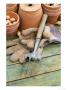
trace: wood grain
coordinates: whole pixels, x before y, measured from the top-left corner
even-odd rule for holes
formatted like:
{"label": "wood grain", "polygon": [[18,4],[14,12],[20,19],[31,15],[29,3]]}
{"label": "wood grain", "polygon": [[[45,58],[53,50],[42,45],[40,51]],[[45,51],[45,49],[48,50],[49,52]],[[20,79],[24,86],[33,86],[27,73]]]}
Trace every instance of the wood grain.
{"label": "wood grain", "polygon": [[7,83],[7,86],[60,86],[61,80],[60,70],[58,71],[56,71],[44,74],[32,77],[19,80]]}
{"label": "wood grain", "polygon": [[36,75],[38,75],[44,73],[53,71],[57,70],[61,68],[60,61],[60,55],[55,55],[57,56],[48,57],[43,59],[39,62],[26,62],[26,63],[22,65],[23,64],[18,64],[7,66],[7,82],[20,79],[33,76]]}

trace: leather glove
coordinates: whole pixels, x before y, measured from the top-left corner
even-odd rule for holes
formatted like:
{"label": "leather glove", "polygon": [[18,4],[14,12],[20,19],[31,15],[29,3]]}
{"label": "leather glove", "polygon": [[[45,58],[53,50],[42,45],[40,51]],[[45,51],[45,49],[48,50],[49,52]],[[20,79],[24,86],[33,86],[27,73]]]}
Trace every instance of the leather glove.
{"label": "leather glove", "polygon": [[7,43],[6,47],[7,46],[6,54],[9,55],[10,55],[10,59],[13,63],[14,62],[19,60],[20,64],[21,63],[25,62],[25,56],[24,58],[26,52],[27,54],[28,50],[23,47],[24,46],[20,44],[19,39],[15,39],[11,41],[9,41],[11,40],[7,41],[6,45]]}

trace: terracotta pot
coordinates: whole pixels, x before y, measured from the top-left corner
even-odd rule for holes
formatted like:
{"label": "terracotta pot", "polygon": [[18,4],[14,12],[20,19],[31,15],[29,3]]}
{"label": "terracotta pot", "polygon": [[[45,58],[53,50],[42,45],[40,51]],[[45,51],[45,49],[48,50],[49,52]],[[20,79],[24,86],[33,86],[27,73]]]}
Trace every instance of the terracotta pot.
{"label": "terracotta pot", "polygon": [[23,31],[23,29],[31,28],[35,27],[34,28],[38,27],[39,24],[42,16],[43,15],[42,8],[40,4],[20,4],[19,10],[18,14],[19,12],[20,20],[20,27]]}
{"label": "terracotta pot", "polygon": [[17,12],[17,4],[7,4],[6,7],[6,11],[12,11]]}
{"label": "terracotta pot", "polygon": [[54,24],[57,20],[61,12],[61,5],[59,4],[51,5],[53,4],[42,4],[43,13],[49,14],[48,15],[47,23],[49,23]]}
{"label": "terracotta pot", "polygon": [[14,24],[8,25],[6,25],[6,28],[7,32],[6,32],[8,36],[11,36],[16,35],[17,31],[18,31],[19,23],[19,18],[18,14],[17,14],[14,12],[10,11],[9,13],[8,11],[6,15],[10,16],[10,18],[15,18],[15,20],[16,20]]}

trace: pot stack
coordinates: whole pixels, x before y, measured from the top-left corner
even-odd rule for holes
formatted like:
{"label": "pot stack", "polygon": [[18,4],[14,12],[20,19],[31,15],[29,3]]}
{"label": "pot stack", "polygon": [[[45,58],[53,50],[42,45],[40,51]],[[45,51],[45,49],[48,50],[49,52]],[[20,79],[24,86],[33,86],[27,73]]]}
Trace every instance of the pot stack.
{"label": "pot stack", "polygon": [[17,12],[17,4],[7,4],[6,7],[6,11],[8,11],[11,12],[9,11]]}
{"label": "pot stack", "polygon": [[[16,35],[19,29],[19,31],[20,31],[31,28],[38,28],[39,25],[42,17],[43,15],[43,13],[49,14],[48,15],[47,23],[50,24],[54,24],[58,21],[56,20],[60,20],[61,10],[61,5],[59,4],[7,4],[6,7],[6,16],[8,13],[8,16],[12,17],[10,18],[15,18],[16,20],[17,21],[13,24],[11,25],[7,25],[6,23],[6,30],[7,28],[6,32],[8,36]],[[34,34],[30,35],[35,37],[35,35]]]}
{"label": "pot stack", "polygon": [[48,18],[47,23],[53,24],[56,23],[57,20],[61,12],[61,8],[60,4],[42,4],[43,12],[44,13],[48,14]]}
{"label": "pot stack", "polygon": [[19,23],[19,15],[16,13],[12,11],[8,12],[6,14],[6,23],[7,35],[10,36],[16,35],[17,31],[18,31]]}
{"label": "pot stack", "polygon": [[21,31],[23,29],[34,28],[38,27],[39,24],[42,16],[43,14],[41,4],[20,4],[18,13],[20,17],[20,25]]}

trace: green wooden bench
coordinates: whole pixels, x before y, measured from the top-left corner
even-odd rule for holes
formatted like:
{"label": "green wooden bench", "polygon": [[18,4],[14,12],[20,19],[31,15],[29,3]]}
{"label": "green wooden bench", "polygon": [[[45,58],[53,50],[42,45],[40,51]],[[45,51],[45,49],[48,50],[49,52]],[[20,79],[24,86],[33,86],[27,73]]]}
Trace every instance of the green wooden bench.
{"label": "green wooden bench", "polygon": [[32,62],[27,62],[23,64],[21,64],[18,62],[14,63],[10,62],[10,56],[7,56],[7,59],[6,66],[7,64],[6,68],[7,68],[6,70],[7,78],[6,82],[7,86],[59,86],[61,83],[61,71],[60,73],[61,65],[61,57],[60,48],[60,44],[52,44],[48,46],[49,47],[44,48],[43,55],[42,61],[41,59],[40,62],[34,62],[30,61]]}

